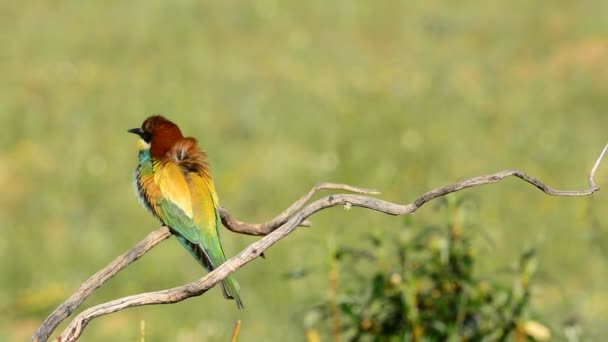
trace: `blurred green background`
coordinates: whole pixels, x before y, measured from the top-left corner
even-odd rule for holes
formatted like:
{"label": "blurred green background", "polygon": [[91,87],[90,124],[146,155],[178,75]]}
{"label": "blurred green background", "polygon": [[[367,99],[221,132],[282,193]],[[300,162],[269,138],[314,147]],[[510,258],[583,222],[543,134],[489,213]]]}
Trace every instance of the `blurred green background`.
{"label": "blurred green background", "polygon": [[[380,189],[384,199],[406,203],[427,190],[468,177],[518,167],[560,189],[585,189],[588,171],[607,139],[608,115],[608,2],[599,0],[575,1],[309,1],[74,1],[0,1],[0,189],[0,340],[26,340],[45,317],[89,276],[159,226],[138,204],[132,189],[132,173],[136,162],[135,137],[125,131],[140,124],[147,115],[161,112],[179,124],[187,135],[195,135],[210,156],[221,203],[245,221],[264,221],[277,213],[319,181],[333,181]],[[304,341],[302,313],[326,297],[329,250],[337,243],[359,240],[363,231],[399,229],[403,220],[360,209],[332,209],[314,216],[312,229],[301,229],[269,250],[266,259],[254,261],[236,273],[247,309],[240,312],[217,291],[174,305],[139,307],[94,320],[83,334],[86,341],[137,340],[141,320],[145,321],[149,341],[227,341],[236,319],[242,319],[241,341]],[[480,199],[479,224],[495,245],[479,244],[479,258],[486,272],[515,261],[525,246],[538,246],[542,278],[533,295],[533,306],[544,322],[556,330],[566,321],[577,320],[591,339],[607,335],[608,294],[606,193],[600,192],[590,198],[552,198],[517,180],[510,180],[469,191]],[[85,306],[130,294],[175,286],[198,279],[205,273],[175,240],[168,240],[109,282],[86,302]],[[223,231],[226,252],[231,256],[256,239]],[[300,269],[311,270],[310,277],[287,281],[283,274]],[[430,205],[416,213],[417,222],[434,221]],[[596,175],[598,185],[608,185],[608,164]]]}

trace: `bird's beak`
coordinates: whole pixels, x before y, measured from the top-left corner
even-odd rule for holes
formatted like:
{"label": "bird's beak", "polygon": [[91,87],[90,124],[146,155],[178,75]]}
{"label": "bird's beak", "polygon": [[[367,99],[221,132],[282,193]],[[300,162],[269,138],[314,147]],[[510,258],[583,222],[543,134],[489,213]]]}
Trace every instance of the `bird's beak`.
{"label": "bird's beak", "polygon": [[141,128],[131,128],[133,129],[129,129],[128,132],[131,133],[135,134],[141,137],[143,136],[143,132]]}

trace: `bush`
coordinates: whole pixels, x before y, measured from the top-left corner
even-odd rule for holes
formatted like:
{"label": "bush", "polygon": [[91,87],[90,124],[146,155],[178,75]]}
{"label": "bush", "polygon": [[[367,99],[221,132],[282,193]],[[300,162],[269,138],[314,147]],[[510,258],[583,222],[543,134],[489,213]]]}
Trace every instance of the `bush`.
{"label": "bush", "polygon": [[502,341],[512,335],[521,340],[533,339],[545,340],[550,337],[549,330],[539,323],[529,320],[530,282],[534,274],[536,262],[534,249],[528,249],[521,254],[513,273],[514,279],[507,284],[496,279],[486,279],[475,274],[476,253],[472,245],[473,231],[461,218],[466,201],[443,201],[443,207],[449,218],[442,226],[417,229],[412,226],[412,216],[407,217],[405,227],[394,233],[367,235],[362,246],[341,246],[333,254],[330,275],[331,296],[327,301],[309,310],[306,321],[309,329],[328,331],[337,339],[357,341],[458,340],[476,341],[483,340]]}

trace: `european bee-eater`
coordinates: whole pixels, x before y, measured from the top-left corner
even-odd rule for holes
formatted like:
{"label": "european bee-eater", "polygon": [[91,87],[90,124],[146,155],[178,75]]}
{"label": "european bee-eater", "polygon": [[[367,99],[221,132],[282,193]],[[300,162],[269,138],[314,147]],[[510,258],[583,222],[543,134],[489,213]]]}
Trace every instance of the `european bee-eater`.
{"label": "european bee-eater", "polygon": [[[177,125],[161,116],[151,116],[144,121],[141,128],[135,128],[128,131],[139,136],[138,145],[138,163],[135,174],[135,183],[141,203],[165,225],[169,228],[179,241],[202,266],[211,271],[226,261],[219,237],[220,220],[218,199],[207,161],[205,153],[198,148],[196,139],[183,136]],[[239,293],[238,283],[230,277],[223,279],[223,292],[225,297],[235,300],[238,308],[244,308]]]}

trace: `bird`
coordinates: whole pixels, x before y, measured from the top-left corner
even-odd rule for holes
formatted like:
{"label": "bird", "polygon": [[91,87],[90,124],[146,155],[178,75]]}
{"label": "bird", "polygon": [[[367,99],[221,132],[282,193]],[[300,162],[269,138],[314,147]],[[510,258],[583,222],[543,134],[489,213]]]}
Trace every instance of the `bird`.
{"label": "bird", "polygon": [[[138,160],[135,172],[135,189],[141,204],[168,228],[186,250],[205,268],[210,272],[225,262],[226,258],[220,241],[218,228],[220,224],[219,204],[206,154],[197,145],[197,140],[192,137],[184,137],[179,127],[161,115],[154,115],[146,118],[141,127],[127,130],[139,137],[137,142]],[[244,308],[237,281],[230,276],[221,281],[224,298],[235,300],[239,309]]]}

